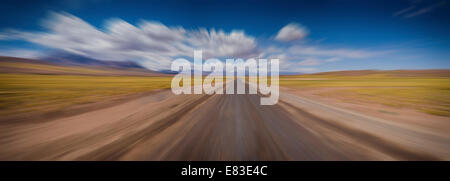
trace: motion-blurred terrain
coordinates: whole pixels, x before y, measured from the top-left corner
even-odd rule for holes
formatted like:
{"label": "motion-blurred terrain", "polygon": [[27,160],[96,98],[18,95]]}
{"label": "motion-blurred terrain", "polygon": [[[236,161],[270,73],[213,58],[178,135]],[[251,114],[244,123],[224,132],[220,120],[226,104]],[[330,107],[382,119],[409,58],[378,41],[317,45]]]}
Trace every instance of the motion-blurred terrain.
{"label": "motion-blurred terrain", "polygon": [[259,95],[173,95],[170,89],[171,75],[148,71],[137,66],[121,65],[89,65],[78,63],[57,64],[46,61],[1,57],[0,64],[0,160],[450,160],[450,70],[354,71],[335,72],[305,75],[281,76],[280,101],[275,106],[260,106]]}

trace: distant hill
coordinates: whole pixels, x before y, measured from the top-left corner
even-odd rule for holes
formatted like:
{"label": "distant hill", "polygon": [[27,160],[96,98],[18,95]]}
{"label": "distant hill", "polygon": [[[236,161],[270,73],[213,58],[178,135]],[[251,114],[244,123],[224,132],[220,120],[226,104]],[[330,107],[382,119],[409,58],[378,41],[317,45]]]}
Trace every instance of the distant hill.
{"label": "distant hill", "polygon": [[112,68],[127,69],[132,68],[141,69],[145,69],[145,68],[138,64],[134,62],[130,61],[115,61],[99,60],[90,58],[83,56],[68,53],[62,52],[54,52],[47,56],[39,58],[38,59],[43,61],[52,63],[65,66],[85,66],[102,67],[106,68],[107,67]]}
{"label": "distant hill", "polygon": [[85,59],[70,59],[67,57],[63,59],[61,57],[53,58],[49,58],[45,60],[41,60],[21,58],[0,56],[0,73],[14,73],[37,74],[53,74],[76,75],[89,75],[112,76],[171,76],[171,75],[149,70],[142,67],[133,62],[114,62],[108,61],[104,62],[92,59],[91,60]]}
{"label": "distant hill", "polygon": [[423,70],[356,70],[342,71],[324,72],[312,74],[309,75],[325,75],[346,76],[362,76],[366,75],[383,74],[394,76],[409,77],[428,77],[426,76],[435,77],[450,77],[450,69],[427,69]]}

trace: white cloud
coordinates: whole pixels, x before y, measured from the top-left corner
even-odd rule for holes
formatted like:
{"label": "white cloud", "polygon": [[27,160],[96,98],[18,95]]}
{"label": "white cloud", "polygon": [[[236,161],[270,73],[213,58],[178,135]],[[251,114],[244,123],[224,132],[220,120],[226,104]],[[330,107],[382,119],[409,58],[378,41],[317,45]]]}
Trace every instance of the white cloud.
{"label": "white cloud", "polygon": [[307,73],[314,72],[318,71],[317,66],[326,64],[342,60],[357,59],[363,60],[370,57],[376,56],[387,53],[389,52],[384,51],[370,51],[350,49],[340,48],[342,49],[333,49],[316,46],[309,46],[303,45],[303,46],[296,45],[284,48],[271,46],[262,51],[266,53],[265,57],[270,58],[280,58],[280,71],[285,72],[298,72]]}
{"label": "white cloud", "polygon": [[22,49],[14,49],[12,50],[0,50],[0,56],[9,56],[13,57],[28,58],[36,58],[42,56],[42,52],[38,51]]}
{"label": "white cloud", "polygon": [[[48,30],[41,32],[31,32],[10,30],[0,35],[0,39],[20,39],[44,46],[77,54],[100,60],[119,61],[134,61],[152,70],[159,70],[170,69],[171,62],[175,59],[181,57],[193,57],[194,50],[203,50],[203,60],[210,58],[219,58],[224,60],[228,58],[276,58],[280,59],[280,71],[291,72],[303,72],[307,73],[319,70],[315,66],[346,59],[362,59],[373,56],[379,53],[352,49],[334,49],[317,46],[311,46],[306,44],[298,45],[277,46],[276,44],[270,44],[265,48],[260,47],[256,39],[246,34],[242,31],[234,30],[228,33],[220,30],[202,28],[191,30],[187,30],[182,27],[169,27],[161,23],[149,21],[142,21],[134,25],[120,19],[111,19],[101,28],[95,27],[75,16],[64,13],[53,13],[51,18],[46,20],[43,25]],[[292,23],[282,28],[278,33],[275,39],[281,41],[291,41],[303,38],[307,35],[307,29],[298,24]],[[35,51],[18,50],[0,52],[0,55],[21,56],[34,57],[40,54]]]}
{"label": "white cloud", "polygon": [[410,18],[414,17],[433,11],[433,10],[446,4],[446,1],[445,0],[432,4],[429,3],[434,1],[412,1],[409,7],[403,9],[394,13],[393,16],[401,16],[405,18]]}
{"label": "white cloud", "polygon": [[366,58],[374,55],[377,53],[366,51],[361,50],[343,49],[327,49],[311,46],[292,46],[287,50],[289,54],[298,55],[321,56],[331,57],[352,58]]}
{"label": "white cloud", "polygon": [[199,31],[195,31],[189,32],[188,37],[188,42],[192,45],[197,49],[202,49],[205,59],[214,57],[249,58],[254,57],[258,55],[257,44],[254,38],[248,36],[242,31],[233,31],[229,34],[222,31],[217,31],[213,29],[209,31],[205,29],[200,29]]}
{"label": "white cloud", "polygon": [[282,28],[278,33],[275,38],[277,40],[285,42],[297,40],[304,38],[308,34],[308,30],[304,27],[299,24],[295,23],[290,23]]}
{"label": "white cloud", "polygon": [[1,35],[0,33],[0,40],[7,40],[10,38],[6,35]]}
{"label": "white cloud", "polygon": [[203,49],[205,57],[238,57],[247,58],[252,56],[256,56],[258,52],[256,40],[241,31],[234,31],[227,33],[220,31],[203,29],[188,31],[180,27],[168,27],[161,23],[146,21],[142,21],[136,26],[120,19],[109,20],[102,31],[77,17],[66,13],[53,13],[50,19],[43,24],[48,30],[48,32],[32,32],[10,31],[6,34],[0,36],[14,37],[38,44],[48,47],[62,50],[92,58],[103,60],[122,61],[128,60],[136,61],[148,68],[154,70],[168,69],[174,57],[193,57],[193,49]]}
{"label": "white cloud", "polygon": [[416,8],[416,6],[414,5],[410,5],[410,6],[394,13],[393,16],[399,16]]}
{"label": "white cloud", "polygon": [[304,73],[308,73],[317,72],[318,70],[317,68],[305,65],[302,65],[301,61],[291,60],[286,57],[286,55],[278,55],[280,56],[275,56],[280,59],[280,65],[279,63],[280,68],[280,72],[293,72]]}
{"label": "white cloud", "polygon": [[314,58],[310,58],[303,60],[299,62],[298,61],[298,65],[303,66],[313,66],[322,64],[322,61]]}
{"label": "white cloud", "polygon": [[318,69],[316,68],[310,68],[298,67],[293,69],[292,68],[292,72],[307,73],[311,73],[318,72]]}
{"label": "white cloud", "polygon": [[296,65],[303,66],[313,66],[320,65],[325,63],[338,61],[341,58],[336,57],[326,58],[321,59],[316,57],[309,57],[311,58],[307,58],[297,63],[299,64]]}

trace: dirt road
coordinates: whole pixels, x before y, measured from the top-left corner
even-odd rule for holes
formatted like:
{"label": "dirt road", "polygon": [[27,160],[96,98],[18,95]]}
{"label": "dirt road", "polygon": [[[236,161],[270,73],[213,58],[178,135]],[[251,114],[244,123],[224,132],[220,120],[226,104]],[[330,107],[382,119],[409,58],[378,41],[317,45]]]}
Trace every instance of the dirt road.
{"label": "dirt road", "polygon": [[174,95],[168,90],[110,107],[64,118],[38,122],[23,122],[0,124],[0,160],[450,160],[450,132],[432,130],[415,125],[406,124],[372,117],[334,107],[312,100],[281,92],[279,104],[264,107],[259,104],[260,99],[258,95]]}

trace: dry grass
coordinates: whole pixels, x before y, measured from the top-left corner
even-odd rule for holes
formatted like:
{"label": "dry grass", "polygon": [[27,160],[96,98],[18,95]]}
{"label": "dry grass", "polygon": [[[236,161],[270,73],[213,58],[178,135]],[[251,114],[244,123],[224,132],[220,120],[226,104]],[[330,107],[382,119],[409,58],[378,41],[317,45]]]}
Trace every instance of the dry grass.
{"label": "dry grass", "polygon": [[87,76],[65,75],[43,75],[21,74],[0,74],[0,116],[15,114],[34,111],[55,111],[66,108],[73,105],[95,102],[115,96],[131,94],[159,89],[170,88],[171,77],[154,77],[120,76]]}
{"label": "dry grass", "polygon": [[405,76],[396,74],[391,74],[388,72],[374,72],[362,75],[355,75],[349,74],[345,75],[327,74],[322,74],[295,76],[284,76],[280,78],[280,85],[284,86],[300,88],[328,89],[330,91],[321,91],[318,95],[335,98],[341,101],[350,102],[361,102],[378,103],[393,107],[402,107],[411,108],[434,115],[446,116],[450,116],[450,77],[426,74]]}

